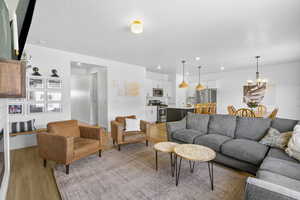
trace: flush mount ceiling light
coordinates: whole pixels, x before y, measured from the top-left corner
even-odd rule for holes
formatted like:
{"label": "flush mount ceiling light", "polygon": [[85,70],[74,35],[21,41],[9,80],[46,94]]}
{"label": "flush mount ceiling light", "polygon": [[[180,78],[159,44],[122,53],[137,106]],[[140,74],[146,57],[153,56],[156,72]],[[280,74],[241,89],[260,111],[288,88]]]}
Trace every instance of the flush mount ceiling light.
{"label": "flush mount ceiling light", "polygon": [[131,32],[135,34],[139,34],[143,32],[143,24],[141,20],[135,20],[131,22],[130,26]]}
{"label": "flush mount ceiling light", "polygon": [[183,71],[183,81],[179,84],[179,88],[187,88],[188,86],[188,84],[189,83],[185,82],[185,62],[187,61],[183,60],[182,59]]}
{"label": "flush mount ceiling light", "polygon": [[206,89],[205,88],[205,86],[201,84],[201,78],[200,80],[201,76],[200,72],[202,67],[200,65],[198,68],[199,72],[199,75],[198,79],[199,77],[198,81],[198,85],[196,86],[196,90],[199,91]]}
{"label": "flush mount ceiling light", "polygon": [[161,68],[160,64],[159,66],[158,64],[157,69],[160,70]]}
{"label": "flush mount ceiling light", "polygon": [[198,61],[200,60],[200,57],[196,57],[195,60]]}
{"label": "flush mount ceiling light", "polygon": [[224,71],[225,69],[224,65],[223,67],[222,65],[220,68],[221,71]]}

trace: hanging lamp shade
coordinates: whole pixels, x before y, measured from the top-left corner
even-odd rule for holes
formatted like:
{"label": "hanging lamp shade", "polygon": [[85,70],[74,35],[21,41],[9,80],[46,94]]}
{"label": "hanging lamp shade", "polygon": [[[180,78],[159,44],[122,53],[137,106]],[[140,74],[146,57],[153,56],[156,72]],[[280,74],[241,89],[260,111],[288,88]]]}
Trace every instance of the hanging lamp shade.
{"label": "hanging lamp shade", "polygon": [[202,67],[200,65],[198,68],[199,72],[199,76],[198,79],[199,77],[198,84],[196,87],[196,90],[199,91],[206,89],[205,88],[205,86],[201,84],[201,78],[200,80],[201,76],[200,72]]}
{"label": "hanging lamp shade", "polygon": [[179,84],[179,88],[187,88],[189,86],[187,82],[183,81]]}
{"label": "hanging lamp shade", "polygon": [[179,88],[187,88],[189,86],[187,82],[185,82],[185,62],[187,61],[183,60],[182,59],[183,71],[183,81],[179,84]]}

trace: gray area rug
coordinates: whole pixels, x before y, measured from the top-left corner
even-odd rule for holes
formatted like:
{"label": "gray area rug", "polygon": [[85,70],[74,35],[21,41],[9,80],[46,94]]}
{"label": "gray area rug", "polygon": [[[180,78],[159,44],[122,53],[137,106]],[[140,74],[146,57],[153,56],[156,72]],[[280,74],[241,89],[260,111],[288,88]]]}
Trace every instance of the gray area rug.
{"label": "gray area rug", "polygon": [[207,163],[196,163],[194,174],[190,174],[188,161],[183,160],[181,168],[180,181],[177,187],[175,185],[175,178],[171,178],[170,161],[169,154],[159,153],[159,169],[157,173],[155,170],[155,155],[152,147],[147,147],[143,144],[133,144],[124,146],[120,152],[114,149],[104,151],[100,159],[97,155],[93,155],[75,162],[70,167],[70,174],[66,175],[64,165],[57,165],[54,170],[54,174],[61,196],[63,200],[147,200],[200,200],[218,200],[216,199],[228,200],[243,199],[246,176],[233,170],[214,163],[214,177],[215,189],[211,192]]}

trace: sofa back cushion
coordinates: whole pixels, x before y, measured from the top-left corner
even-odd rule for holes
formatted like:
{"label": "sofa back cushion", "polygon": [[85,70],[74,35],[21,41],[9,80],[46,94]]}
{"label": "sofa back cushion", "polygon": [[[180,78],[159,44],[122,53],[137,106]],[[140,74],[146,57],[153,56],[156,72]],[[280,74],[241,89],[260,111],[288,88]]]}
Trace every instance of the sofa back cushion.
{"label": "sofa back cushion", "polygon": [[236,132],[235,134],[236,138],[253,140],[256,141],[258,141],[264,137],[271,125],[271,119],[267,118],[262,118],[244,117],[238,117],[237,120],[237,125]]}
{"label": "sofa back cushion", "polygon": [[211,134],[217,134],[227,136],[233,138],[234,138],[234,135],[236,127],[236,116],[228,115],[222,115],[219,114],[215,115],[211,115],[210,117],[208,133]]}
{"label": "sofa back cushion", "polygon": [[293,130],[295,126],[298,122],[297,120],[286,119],[280,118],[274,118],[276,119],[272,120],[271,127],[276,129],[277,130],[282,133],[283,132],[293,131]]}
{"label": "sofa back cushion", "polygon": [[191,129],[200,131],[201,132],[206,134],[208,129],[209,115],[205,114],[197,114],[189,112],[188,111],[187,120],[187,129]]}
{"label": "sofa back cushion", "polygon": [[55,134],[63,136],[67,136],[80,137],[80,132],[77,120],[70,120],[66,121],[52,122],[47,124],[47,128],[49,133]]}
{"label": "sofa back cushion", "polygon": [[116,121],[122,124],[122,126],[124,126],[125,128],[126,124],[125,118],[126,120],[126,118],[131,119],[136,119],[136,116],[135,115],[132,115],[128,116],[117,116],[115,119]]}

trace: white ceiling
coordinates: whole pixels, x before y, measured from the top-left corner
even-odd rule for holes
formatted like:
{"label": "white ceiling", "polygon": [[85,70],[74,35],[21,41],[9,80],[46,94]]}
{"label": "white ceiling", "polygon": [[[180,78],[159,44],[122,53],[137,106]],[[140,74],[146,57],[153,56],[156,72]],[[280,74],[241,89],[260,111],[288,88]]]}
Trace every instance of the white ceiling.
{"label": "white ceiling", "polygon": [[[254,55],[261,55],[263,64],[268,64],[291,61],[300,60],[300,0],[294,0],[194,0],[75,0],[38,0],[35,14],[29,36],[28,42],[35,44],[42,40],[47,42],[39,45],[120,61],[144,66],[151,71],[157,71],[157,64],[162,66],[161,72],[167,73],[181,70],[180,60],[186,59],[189,73],[195,72],[198,64],[204,65],[204,72],[220,71],[220,66],[224,66],[225,70],[256,65]],[[141,19],[144,23],[144,33],[138,35],[130,33],[129,24],[133,19]],[[197,62],[193,59],[198,56],[202,59]]]}

